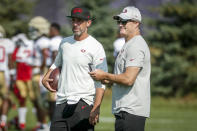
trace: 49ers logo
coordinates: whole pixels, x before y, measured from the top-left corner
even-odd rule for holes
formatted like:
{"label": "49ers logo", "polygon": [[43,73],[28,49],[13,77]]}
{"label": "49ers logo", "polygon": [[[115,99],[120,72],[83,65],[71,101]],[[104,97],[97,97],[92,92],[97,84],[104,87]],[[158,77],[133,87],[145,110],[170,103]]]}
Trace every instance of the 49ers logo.
{"label": "49ers logo", "polygon": [[85,49],[81,49],[82,54],[83,53],[87,51]]}
{"label": "49ers logo", "polygon": [[78,12],[78,13],[82,13],[82,9],[80,8],[75,8],[73,11],[74,14]]}

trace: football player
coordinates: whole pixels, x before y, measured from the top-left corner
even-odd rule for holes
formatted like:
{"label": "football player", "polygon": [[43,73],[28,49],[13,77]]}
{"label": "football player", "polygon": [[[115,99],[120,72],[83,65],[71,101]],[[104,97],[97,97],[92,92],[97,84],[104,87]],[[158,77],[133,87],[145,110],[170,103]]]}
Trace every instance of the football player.
{"label": "football player", "polygon": [[[60,36],[60,30],[61,28],[59,24],[57,23],[52,23],[50,26],[49,36],[50,38],[50,52],[52,57],[48,58],[51,60],[49,60],[49,64],[47,65],[51,66],[51,65],[54,61],[58,51],[59,45],[62,39],[62,36]],[[51,121],[53,114],[55,108],[56,94],[57,93],[50,93],[49,98],[49,115]]]}
{"label": "football player", "polygon": [[[9,88],[8,90],[9,84],[9,75],[7,75],[9,71],[8,69],[8,65],[11,65],[8,63],[11,59],[11,53],[12,53],[14,49],[14,45],[12,41],[6,38],[4,38],[5,34],[5,32],[4,28],[0,25],[0,111],[1,109],[0,116],[0,130],[4,130],[5,131],[7,127],[6,124],[7,118],[7,114],[8,110],[11,105],[11,104],[10,100],[8,96],[9,96]],[[5,77],[7,76],[8,78]]]}
{"label": "football player", "polygon": [[[42,98],[46,96],[46,92],[45,88],[42,87],[41,82],[41,77],[42,75],[45,71],[47,66],[46,66],[48,54],[49,54],[49,39],[47,36],[49,32],[50,23],[44,18],[40,16],[35,16],[37,17],[32,18],[29,23],[29,36],[34,42],[33,64],[33,69],[32,71],[33,75],[32,80],[33,86],[36,96],[34,101],[33,102],[36,109],[37,117],[38,119],[37,128],[44,129],[48,128],[48,126],[46,123],[46,116],[47,114],[43,105],[45,105],[45,103],[41,103],[45,100]],[[43,96],[41,98],[41,95],[45,95]],[[44,94],[43,92],[44,90]]]}
{"label": "football player", "polygon": [[31,41],[27,38],[25,34],[21,33],[20,33],[13,38],[13,43],[14,41],[16,46],[12,56],[12,61],[15,61],[16,63],[16,85],[14,89],[14,92],[17,97],[19,101],[18,116],[19,120],[17,124],[18,124],[17,126],[20,130],[24,130],[26,126],[26,113],[27,111],[26,104],[25,104],[28,94],[31,100],[35,100],[35,95],[32,86],[32,80],[31,82],[32,74],[32,70],[31,63],[32,65],[33,47],[33,41]]}

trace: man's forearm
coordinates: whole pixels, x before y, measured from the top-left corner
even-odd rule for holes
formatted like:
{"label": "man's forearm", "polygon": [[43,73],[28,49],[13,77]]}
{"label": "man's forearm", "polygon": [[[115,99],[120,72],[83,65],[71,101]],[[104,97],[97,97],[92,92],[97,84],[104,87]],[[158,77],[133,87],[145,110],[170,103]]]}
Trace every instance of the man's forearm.
{"label": "man's forearm", "polygon": [[133,69],[129,71],[127,71],[121,74],[116,74],[106,73],[104,78],[112,83],[116,83],[121,84],[128,86],[131,86],[134,82],[136,79],[137,75],[139,71],[139,69],[137,68],[135,69]]}
{"label": "man's forearm", "polygon": [[123,75],[124,74],[115,75],[117,74],[112,74],[108,73],[108,75],[107,73],[105,79],[109,81],[111,82],[109,83],[116,83],[126,85],[128,86],[131,85],[129,81],[129,78]]}
{"label": "man's forearm", "polygon": [[96,88],[96,94],[94,104],[93,109],[97,109],[95,108],[100,107],[104,94],[104,91],[106,91],[102,88]]}
{"label": "man's forearm", "polygon": [[45,75],[43,76],[48,78],[49,78],[49,77],[51,73],[54,69],[49,69]]}
{"label": "man's forearm", "polygon": [[93,125],[94,125],[98,122],[99,122],[100,107],[104,94],[104,89],[102,88],[96,88],[96,94],[95,98],[94,105],[90,113],[89,120],[90,124]]}
{"label": "man's forearm", "polygon": [[45,68],[44,67],[46,66],[46,63],[48,55],[48,48],[47,50],[46,48],[42,50],[43,59],[41,67],[41,70]]}

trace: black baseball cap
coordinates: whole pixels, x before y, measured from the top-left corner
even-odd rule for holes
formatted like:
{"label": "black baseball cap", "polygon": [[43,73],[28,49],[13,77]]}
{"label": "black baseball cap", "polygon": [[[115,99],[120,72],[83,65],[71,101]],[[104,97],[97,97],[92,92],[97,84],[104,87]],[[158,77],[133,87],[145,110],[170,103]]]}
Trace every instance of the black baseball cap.
{"label": "black baseball cap", "polygon": [[72,18],[79,18],[85,20],[95,20],[96,18],[95,17],[91,17],[91,15],[88,9],[87,8],[78,6],[79,7],[76,7],[72,8],[71,12],[71,16],[67,16],[67,17]]}

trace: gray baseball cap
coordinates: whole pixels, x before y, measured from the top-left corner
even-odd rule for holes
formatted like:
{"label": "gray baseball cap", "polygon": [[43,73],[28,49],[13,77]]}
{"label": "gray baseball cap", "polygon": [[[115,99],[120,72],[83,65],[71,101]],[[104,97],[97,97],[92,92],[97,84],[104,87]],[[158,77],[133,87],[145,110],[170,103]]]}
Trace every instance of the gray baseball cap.
{"label": "gray baseball cap", "polygon": [[127,6],[129,7],[125,7],[121,13],[119,15],[113,16],[113,19],[118,20],[131,20],[139,22],[141,22],[141,18],[142,20],[141,15],[141,14],[138,8],[137,8],[133,6]]}

